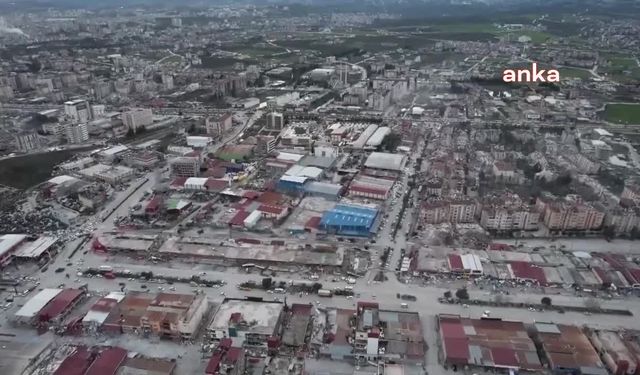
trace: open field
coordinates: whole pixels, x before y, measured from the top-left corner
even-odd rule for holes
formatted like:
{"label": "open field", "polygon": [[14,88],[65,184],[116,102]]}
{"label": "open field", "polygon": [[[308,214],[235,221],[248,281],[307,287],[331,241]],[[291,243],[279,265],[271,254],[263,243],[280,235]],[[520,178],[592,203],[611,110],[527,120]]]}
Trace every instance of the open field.
{"label": "open field", "polygon": [[591,73],[587,70],[578,68],[574,68],[564,67],[559,69],[561,81],[564,78],[579,78],[585,80],[591,77]]}
{"label": "open field", "polygon": [[605,108],[604,115],[605,120],[616,123],[623,124],[640,124],[640,104],[607,104]]}

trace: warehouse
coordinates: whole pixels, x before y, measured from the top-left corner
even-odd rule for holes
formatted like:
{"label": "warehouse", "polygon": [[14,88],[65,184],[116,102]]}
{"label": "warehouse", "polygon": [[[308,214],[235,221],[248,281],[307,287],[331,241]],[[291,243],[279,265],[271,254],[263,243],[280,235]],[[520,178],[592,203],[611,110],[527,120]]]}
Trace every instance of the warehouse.
{"label": "warehouse", "polygon": [[279,180],[277,186],[277,190],[287,193],[299,193],[303,192],[305,183],[308,179],[308,177],[293,176],[283,175]]}
{"label": "warehouse", "polygon": [[405,155],[388,153],[378,152],[374,152],[370,154],[365,163],[365,168],[372,170],[382,170],[387,171],[398,172],[402,171],[405,163],[406,157]]}
{"label": "warehouse", "polygon": [[558,373],[569,373],[589,375],[606,375],[608,373],[598,354],[591,344],[588,338],[579,327],[540,322],[534,324],[533,335],[534,339],[540,348],[548,363],[551,371]]}
{"label": "warehouse", "polygon": [[19,319],[30,320],[34,318],[42,309],[58,295],[62,292],[62,289],[44,289],[37,294],[24,304],[22,308],[16,312],[15,317]]}
{"label": "warehouse", "polygon": [[391,133],[391,129],[388,127],[379,127],[375,132],[367,141],[366,144],[367,147],[371,147],[375,148],[381,145],[385,137]]}
{"label": "warehouse", "polygon": [[343,190],[343,186],[342,185],[313,181],[308,183],[304,186],[304,190],[307,196],[317,196],[322,197],[329,200],[338,200],[340,197]]}
{"label": "warehouse", "polygon": [[14,252],[19,248],[22,243],[26,240],[27,236],[23,234],[5,234],[0,237],[0,267],[3,267],[7,265],[12,261]]}
{"label": "warehouse", "polygon": [[477,319],[465,318],[458,315],[440,314],[437,321],[444,362],[455,370],[471,366],[482,368],[488,370],[506,369],[511,370],[541,371],[543,367],[537,353],[535,344],[528,335],[526,328],[522,322],[510,321],[504,321],[500,319]]}
{"label": "warehouse", "polygon": [[315,167],[306,167],[299,165],[294,165],[288,169],[285,173],[286,176],[306,177],[310,179],[317,180],[321,178],[323,174],[323,170],[319,168]]}
{"label": "warehouse", "polygon": [[55,246],[58,241],[58,237],[53,237],[43,236],[34,241],[25,241],[22,246],[17,249],[14,255],[15,258],[21,258],[27,260],[39,259],[44,253],[50,254],[54,250]]}
{"label": "warehouse", "polygon": [[377,131],[378,127],[378,125],[374,124],[369,124],[365,129],[359,136],[356,140],[352,142],[351,146],[356,149],[360,149],[364,148],[367,142],[372,135]]}
{"label": "warehouse", "polygon": [[185,190],[199,191],[203,191],[207,190],[207,186],[206,185],[208,180],[207,178],[197,177],[190,177],[185,180],[184,187]]}
{"label": "warehouse", "polygon": [[38,313],[38,318],[41,323],[54,321],[59,322],[67,315],[70,310],[80,302],[84,293],[78,289],[65,289],[59,293],[42,309]]}
{"label": "warehouse", "polygon": [[329,233],[359,236],[369,236],[372,232],[375,221],[378,215],[378,210],[371,208],[359,206],[342,204],[338,204],[332,209],[323,214],[319,228]]}

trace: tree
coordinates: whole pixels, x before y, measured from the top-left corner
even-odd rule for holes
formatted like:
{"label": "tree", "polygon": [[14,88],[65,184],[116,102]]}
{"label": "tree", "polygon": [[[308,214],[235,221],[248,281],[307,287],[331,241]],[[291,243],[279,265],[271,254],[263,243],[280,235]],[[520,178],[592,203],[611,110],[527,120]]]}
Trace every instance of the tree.
{"label": "tree", "polygon": [[640,232],[637,227],[633,227],[630,232],[629,239],[634,240],[638,238],[640,234]]}
{"label": "tree", "polygon": [[615,236],[615,230],[613,226],[608,225],[603,227],[603,234],[606,240],[610,240],[614,238]]}
{"label": "tree", "polygon": [[270,289],[270,288],[272,284],[272,279],[270,278],[263,278],[262,281],[262,288],[266,290]]}
{"label": "tree", "polygon": [[451,299],[452,297],[452,292],[450,291],[446,291],[444,294],[444,298],[447,299]]}
{"label": "tree", "polygon": [[546,297],[546,296],[541,299],[541,304],[548,307],[552,305],[552,301],[550,297]]}
{"label": "tree", "polygon": [[395,152],[395,151],[400,144],[402,140],[401,136],[399,134],[395,133],[389,133],[383,140],[381,144],[381,148],[389,152]]}
{"label": "tree", "polygon": [[455,294],[458,299],[461,300],[468,300],[470,297],[468,292],[466,288],[461,288],[457,290]]}

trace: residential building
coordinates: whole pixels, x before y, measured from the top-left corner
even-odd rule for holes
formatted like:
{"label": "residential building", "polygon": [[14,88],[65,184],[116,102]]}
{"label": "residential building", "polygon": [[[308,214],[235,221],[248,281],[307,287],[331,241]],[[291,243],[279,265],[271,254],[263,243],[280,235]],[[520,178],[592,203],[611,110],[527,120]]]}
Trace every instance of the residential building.
{"label": "residential building", "polygon": [[502,195],[485,199],[481,213],[480,223],[483,228],[490,231],[530,231],[537,230],[540,218],[540,214],[534,207],[523,202],[517,194],[504,194]]}
{"label": "residential building", "polygon": [[18,150],[23,152],[27,152],[39,149],[41,147],[40,140],[39,136],[34,132],[29,132],[21,134],[15,136],[15,139]]}
{"label": "residential building", "polygon": [[621,193],[621,198],[627,199],[632,201],[636,204],[640,204],[640,185],[634,182],[628,182],[630,183],[625,184],[622,194]]}
{"label": "residential building", "polygon": [[214,118],[209,116],[205,121],[205,126],[207,134],[218,136],[222,135],[222,134],[231,129],[232,125],[232,114],[228,112],[220,116]]}
{"label": "residential building", "polygon": [[276,137],[268,135],[258,135],[256,138],[257,143],[256,146],[256,152],[263,154],[268,154],[275,150],[277,142]]}
{"label": "residential building", "polygon": [[153,114],[151,109],[147,108],[135,108],[130,110],[122,112],[122,119],[123,123],[127,128],[130,131],[136,134],[137,130],[150,125],[153,124]]}
{"label": "residential building", "polygon": [[541,213],[545,226],[552,231],[571,231],[600,230],[603,224],[605,216],[604,207],[597,203],[584,202],[580,197],[574,195],[570,195],[564,198],[557,199],[554,197],[539,197],[536,203],[536,209]]}
{"label": "residential building", "polygon": [[89,137],[88,129],[87,127],[87,123],[67,123],[65,126],[65,133],[67,141],[72,144],[82,143],[88,141]]}

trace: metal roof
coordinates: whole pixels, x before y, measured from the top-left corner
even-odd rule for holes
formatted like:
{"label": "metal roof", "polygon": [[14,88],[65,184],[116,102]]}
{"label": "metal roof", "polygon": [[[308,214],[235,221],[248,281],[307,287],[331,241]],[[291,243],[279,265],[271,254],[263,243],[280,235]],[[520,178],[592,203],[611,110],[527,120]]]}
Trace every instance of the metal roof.
{"label": "metal roof", "polygon": [[14,255],[17,257],[28,258],[36,258],[38,257],[52,246],[58,241],[58,237],[49,237],[45,236],[39,238],[35,241],[26,243],[18,249]]}
{"label": "metal roof", "polygon": [[379,146],[387,135],[391,133],[391,129],[388,127],[379,127],[375,132],[367,141],[366,144],[368,146],[375,146],[373,147]]}
{"label": "metal roof", "polygon": [[59,294],[62,292],[62,289],[44,289],[41,291],[28,301],[24,305],[15,315],[19,317],[26,317],[30,318],[35,316],[41,310],[52,300]]}
{"label": "metal roof", "polygon": [[372,152],[365,162],[365,167],[370,168],[382,169],[398,171],[402,169],[405,159],[405,155],[377,152]]}
{"label": "metal roof", "polygon": [[0,237],[0,256],[4,255],[7,252],[13,249],[17,245],[21,243],[27,236],[23,234],[5,234]]}

